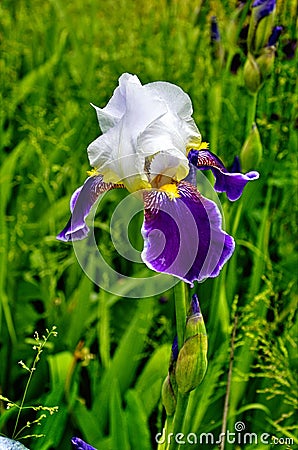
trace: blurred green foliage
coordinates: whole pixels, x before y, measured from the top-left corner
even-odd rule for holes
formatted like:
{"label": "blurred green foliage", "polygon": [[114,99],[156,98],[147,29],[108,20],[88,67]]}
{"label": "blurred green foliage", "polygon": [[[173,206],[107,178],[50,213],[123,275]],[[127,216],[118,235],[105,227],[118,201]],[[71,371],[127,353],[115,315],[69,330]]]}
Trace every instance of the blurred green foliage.
{"label": "blurred green foliage", "polygon": [[[243,70],[246,54],[244,33],[249,19],[249,2],[240,10],[234,1],[130,0],[105,0],[66,1],[2,0],[0,7],[1,78],[0,159],[0,393],[20,403],[28,376],[17,363],[21,359],[29,364],[33,359],[31,339],[35,330],[42,334],[46,328],[57,326],[58,336],[44,352],[31,382],[26,400],[31,405],[59,406],[59,412],[28,431],[46,436],[23,442],[33,450],[68,449],[72,435],[81,436],[99,450],[156,449],[154,435],[162,429],[164,414],[160,400],[161,385],[166,374],[175,325],[172,291],[166,292],[162,298],[136,299],[115,298],[94,286],[81,270],[71,247],[54,239],[69,217],[69,196],[84,180],[89,167],[85,148],[99,133],[95,114],[89,103],[105,106],[122,72],[136,73],[144,84],[158,79],[176,83],[191,95],[194,107],[194,117],[205,140],[209,141],[211,149],[229,166],[247,138],[249,111],[252,99],[244,87]],[[233,205],[221,196],[227,230],[236,238],[237,250],[219,278],[195,286],[192,292],[198,292],[209,338],[209,366],[204,382],[191,396],[186,426],[193,433],[220,433],[227,380],[231,333],[234,314],[239,315],[227,427],[233,432],[236,420],[242,420],[250,431],[295,439],[297,420],[297,343],[296,290],[297,262],[295,244],[297,201],[295,194],[297,173],[296,60],[287,56],[285,49],[293,41],[295,30],[295,2],[287,1],[277,3],[276,23],[284,26],[271,78],[266,81],[258,97],[256,121],[263,146],[263,158],[259,166],[260,180],[247,187],[241,201]],[[110,215],[117,201],[117,193],[112,191],[96,221],[102,236],[101,249],[107,259],[132,277],[141,270],[150,275],[150,270],[127,262],[115,253],[107,232]],[[17,411],[5,410],[5,402],[1,405],[0,432],[11,437]],[[220,50],[210,44],[210,19],[216,15],[221,36]],[[21,425],[37,417],[24,412]],[[244,448],[253,449],[254,445],[247,444]],[[236,447],[227,443],[227,449]]]}

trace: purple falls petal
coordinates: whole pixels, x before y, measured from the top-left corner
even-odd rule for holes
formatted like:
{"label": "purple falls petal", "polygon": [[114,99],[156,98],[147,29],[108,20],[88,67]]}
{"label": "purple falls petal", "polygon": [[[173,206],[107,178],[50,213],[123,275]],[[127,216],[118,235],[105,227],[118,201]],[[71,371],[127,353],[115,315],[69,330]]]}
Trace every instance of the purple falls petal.
{"label": "purple falls petal", "polygon": [[71,440],[72,445],[74,450],[96,450],[94,447],[88,444],[81,439],[77,437],[73,437]]}
{"label": "purple falls petal", "polygon": [[216,204],[200,195],[194,186],[187,182],[182,181],[178,185],[179,198],[171,198],[163,191],[148,191],[144,194],[145,212],[145,217],[142,229],[142,233],[144,240],[144,249],[141,257],[148,267],[156,271],[173,275],[191,284],[195,281],[202,281],[209,277],[216,277],[227,260],[231,257],[235,246],[233,238],[227,234],[221,229],[222,219]]}
{"label": "purple falls petal", "polygon": [[104,183],[101,175],[98,176],[91,176],[85,181],[84,185],[78,188],[73,194],[70,201],[70,210],[72,215],[64,229],[58,234],[57,239],[65,242],[75,240],[79,240],[83,239],[88,235],[89,229],[85,221],[93,205],[101,194],[116,187],[124,187],[121,185],[115,185],[111,183]]}
{"label": "purple falls petal", "polygon": [[211,169],[216,179],[214,189],[218,192],[226,192],[228,199],[232,201],[238,200],[241,196],[245,186],[248,182],[259,178],[259,173],[255,171],[251,171],[245,174],[235,172],[229,173],[220,159],[210,151],[206,150],[197,150],[191,149],[188,155],[190,163],[200,170],[206,170]]}

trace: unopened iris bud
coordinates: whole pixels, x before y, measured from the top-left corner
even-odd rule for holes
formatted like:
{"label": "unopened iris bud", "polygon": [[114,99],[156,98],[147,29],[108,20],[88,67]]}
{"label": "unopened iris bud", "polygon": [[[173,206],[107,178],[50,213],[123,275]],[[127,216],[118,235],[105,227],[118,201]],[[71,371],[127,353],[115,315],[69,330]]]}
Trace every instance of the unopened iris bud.
{"label": "unopened iris bud", "polygon": [[177,359],[178,359],[178,340],[177,336],[176,336],[173,341],[171,352],[171,356],[169,366],[169,376],[172,388],[175,395],[177,394],[177,385],[175,376]]}
{"label": "unopened iris bud", "polygon": [[262,84],[262,79],[259,67],[255,59],[251,53],[249,53],[244,66],[244,71],[243,73],[245,85],[248,90],[253,94],[257,92],[260,88]]}
{"label": "unopened iris bud", "polygon": [[252,6],[252,11],[249,28],[248,37],[247,41],[248,49],[251,53],[256,54],[266,45],[271,34],[272,29],[274,21],[275,9],[276,4],[276,0],[255,0]]}
{"label": "unopened iris bud", "polygon": [[214,15],[211,19],[211,29],[210,33],[211,43],[214,43],[220,41],[220,35],[218,27],[217,20],[215,16]]}
{"label": "unopened iris bud", "polygon": [[177,400],[176,399],[176,395],[173,388],[169,374],[166,377],[162,386],[162,402],[168,416],[172,416],[175,412]]}
{"label": "unopened iris bud", "polygon": [[196,295],[194,295],[192,301],[189,315],[187,319],[185,333],[185,341],[178,355],[176,366],[176,380],[179,391],[183,394],[185,394],[196,388],[202,381],[205,375],[207,368],[207,337],[206,330],[202,314],[201,315],[198,299]]}
{"label": "unopened iris bud", "polygon": [[261,78],[261,85],[265,80],[272,72],[274,64],[275,56],[275,47],[271,46],[269,47],[265,47],[262,51],[261,55],[256,59],[256,63],[260,72]]}
{"label": "unopened iris bud", "polygon": [[176,364],[178,356],[178,342],[177,335],[174,339],[172,346],[171,355],[168,374],[163,383],[162,388],[162,402],[165,408],[167,415],[170,416],[174,414],[176,407],[176,402],[178,390],[175,373],[176,371]]}
{"label": "unopened iris bud", "polygon": [[278,41],[280,36],[283,29],[283,27],[281,26],[275,26],[273,29],[271,34],[268,40],[267,47],[273,46],[277,46],[276,45]]}
{"label": "unopened iris bud", "polygon": [[248,171],[254,167],[255,169],[260,162],[262,157],[262,145],[258,129],[255,122],[252,127],[251,131],[244,144],[241,151],[240,156],[241,166],[243,171]]}
{"label": "unopened iris bud", "polygon": [[200,304],[199,306],[198,295],[194,294],[191,301],[190,308],[188,312],[186,323],[185,333],[184,337],[184,341],[200,332],[206,333],[205,325],[204,324],[203,317],[200,310]]}
{"label": "unopened iris bud", "polygon": [[211,46],[212,44],[214,58],[218,59],[221,62],[223,62],[224,56],[224,51],[221,42],[219,30],[216,17],[214,15],[211,19],[210,38]]}

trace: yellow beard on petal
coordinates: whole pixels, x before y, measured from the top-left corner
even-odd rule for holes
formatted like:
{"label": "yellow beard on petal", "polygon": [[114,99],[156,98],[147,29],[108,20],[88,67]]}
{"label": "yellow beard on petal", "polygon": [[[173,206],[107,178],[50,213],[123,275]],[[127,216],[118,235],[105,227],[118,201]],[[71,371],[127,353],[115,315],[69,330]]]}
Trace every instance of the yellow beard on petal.
{"label": "yellow beard on petal", "polygon": [[88,176],[98,176],[99,174],[98,169],[94,168],[90,169],[92,170],[87,171]]}
{"label": "yellow beard on petal", "polygon": [[180,197],[180,195],[178,191],[177,185],[173,183],[169,184],[166,184],[160,187],[160,190],[165,192],[171,200],[175,199]]}
{"label": "yellow beard on petal", "polygon": [[194,149],[195,150],[207,150],[209,147],[209,143],[207,142],[200,142],[194,143],[196,142],[190,142],[187,146],[187,154],[188,154],[190,150]]}

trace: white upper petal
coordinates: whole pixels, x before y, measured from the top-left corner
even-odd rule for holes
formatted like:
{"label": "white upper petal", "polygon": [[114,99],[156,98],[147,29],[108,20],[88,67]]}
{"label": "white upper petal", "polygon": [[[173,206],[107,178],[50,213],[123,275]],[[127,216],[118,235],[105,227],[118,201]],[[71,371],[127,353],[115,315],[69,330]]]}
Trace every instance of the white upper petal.
{"label": "white upper petal", "polygon": [[173,84],[166,82],[153,82],[145,85],[144,88],[153,93],[151,94],[157,95],[165,101],[170,111],[178,113],[176,114],[183,119],[189,118],[193,113],[192,103],[190,97],[179,87]]}
{"label": "white upper petal", "polygon": [[200,139],[200,134],[193,120],[189,118],[189,122],[184,121],[177,116],[169,112],[150,124],[138,138],[138,146],[139,152],[143,154],[147,157],[154,156],[150,168],[151,178],[161,173],[179,181],[186,177],[189,170],[188,160],[186,156],[186,150],[187,144],[195,139]]}
{"label": "white upper petal", "polygon": [[150,166],[150,170],[151,180],[152,180],[158,175],[163,175],[174,180],[179,181],[185,178],[188,174],[189,170],[189,166],[188,159],[184,156],[183,156],[179,150],[171,149],[166,150],[168,151],[162,151],[154,156]]}
{"label": "white upper petal", "polygon": [[126,86],[130,84],[141,86],[141,84],[137,76],[124,73],[119,79],[119,85],[114,91],[113,95],[107,104],[104,108],[100,108],[92,104],[96,111],[100,127],[102,132],[105,133],[108,129],[112,127],[117,123],[118,123],[126,111]]}
{"label": "white upper petal", "polygon": [[128,188],[134,189],[134,179],[141,180],[146,180],[147,175],[145,171],[145,157],[154,156],[151,167],[154,172],[168,175],[175,179],[179,180],[186,176],[188,171],[188,164],[186,156],[186,147],[190,141],[200,139],[200,134],[191,116],[192,112],[192,105],[189,96],[176,86],[165,82],[156,82],[142,86],[138,78],[129,74],[123,74],[119,80],[119,85],[115,90],[113,96],[104,108],[95,107],[103,134],[88,146],[88,154],[91,165],[97,168],[99,172],[103,174],[105,182],[124,182]]}

